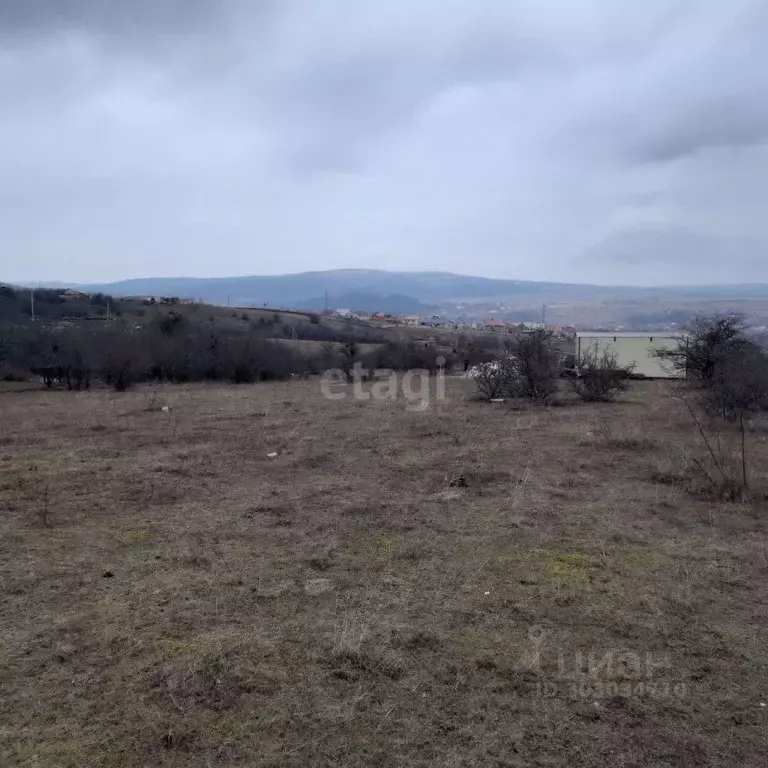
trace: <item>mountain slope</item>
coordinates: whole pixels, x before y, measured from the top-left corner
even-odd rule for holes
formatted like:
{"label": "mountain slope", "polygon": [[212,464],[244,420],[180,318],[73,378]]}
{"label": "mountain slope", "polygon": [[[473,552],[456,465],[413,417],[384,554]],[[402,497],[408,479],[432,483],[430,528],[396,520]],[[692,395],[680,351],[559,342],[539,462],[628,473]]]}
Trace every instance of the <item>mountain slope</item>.
{"label": "mountain slope", "polygon": [[313,300],[327,292],[331,298],[352,292],[358,292],[381,296],[396,295],[412,297],[424,302],[432,301],[485,299],[499,296],[532,295],[562,288],[559,284],[503,280],[438,272],[391,272],[375,270],[331,270],[271,276],[249,276],[225,278],[142,278],[107,284],[90,284],[82,287],[87,290],[108,292],[117,295],[172,295],[201,298],[207,301],[224,302],[228,299],[233,303],[241,301],[260,303],[295,303]]}
{"label": "mountain slope", "polygon": [[[307,308],[323,308],[327,294],[329,306],[374,310],[426,312],[436,305],[501,301],[534,306],[543,302],[572,301],[612,301],[626,299],[768,298],[768,284],[699,286],[635,287],[525,281],[467,276],[444,272],[395,272],[355,269],[319,271],[280,275],[209,278],[164,277],[131,279],[113,283],[72,286],[90,292],[102,292],[117,296],[150,295],[187,297],[219,305]],[[409,309],[386,309],[396,304]],[[590,257],[599,259],[600,255],[592,253]]]}

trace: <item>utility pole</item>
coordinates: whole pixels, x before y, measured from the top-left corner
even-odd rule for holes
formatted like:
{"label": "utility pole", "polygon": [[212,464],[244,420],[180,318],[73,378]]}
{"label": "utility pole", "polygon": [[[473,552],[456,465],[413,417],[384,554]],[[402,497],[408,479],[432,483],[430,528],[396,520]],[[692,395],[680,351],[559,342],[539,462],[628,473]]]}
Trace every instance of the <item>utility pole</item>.
{"label": "utility pole", "polygon": [[35,319],[34,292],[34,288],[30,288],[30,294],[31,314],[31,318],[33,322]]}
{"label": "utility pole", "polygon": [[546,303],[542,304],[542,326],[546,326]]}
{"label": "utility pole", "polygon": [[326,289],[324,296],[324,314],[327,315],[328,313],[328,307],[329,301],[328,292]]}

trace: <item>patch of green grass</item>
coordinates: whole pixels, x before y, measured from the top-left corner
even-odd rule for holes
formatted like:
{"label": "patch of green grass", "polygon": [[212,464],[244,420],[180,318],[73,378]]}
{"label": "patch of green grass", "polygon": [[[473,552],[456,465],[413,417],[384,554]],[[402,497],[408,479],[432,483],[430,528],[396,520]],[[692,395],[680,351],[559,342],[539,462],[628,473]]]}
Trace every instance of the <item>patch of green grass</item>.
{"label": "patch of green grass", "polygon": [[399,549],[399,542],[396,537],[385,534],[353,536],[346,543],[345,548],[350,556],[357,558],[361,557],[366,560],[381,563],[390,561],[396,556]]}
{"label": "patch of green grass", "polygon": [[194,644],[174,637],[159,637],[154,639],[153,644],[154,649],[164,658],[174,657],[179,655],[192,654],[197,650]]}
{"label": "patch of green grass", "polygon": [[594,572],[602,567],[600,561],[593,557],[579,553],[559,552],[554,552],[542,550],[524,550],[503,554],[500,558],[500,563],[521,577],[529,576],[535,579],[542,580],[547,582],[564,584],[571,583],[587,583]]}
{"label": "patch of green grass", "polygon": [[124,543],[129,544],[144,544],[153,540],[153,535],[151,531],[145,530],[137,530],[133,531],[129,531],[124,538]]}
{"label": "patch of green grass", "polygon": [[392,558],[398,543],[394,537],[385,535],[378,535],[373,538],[372,548],[375,555],[379,558],[388,559]]}

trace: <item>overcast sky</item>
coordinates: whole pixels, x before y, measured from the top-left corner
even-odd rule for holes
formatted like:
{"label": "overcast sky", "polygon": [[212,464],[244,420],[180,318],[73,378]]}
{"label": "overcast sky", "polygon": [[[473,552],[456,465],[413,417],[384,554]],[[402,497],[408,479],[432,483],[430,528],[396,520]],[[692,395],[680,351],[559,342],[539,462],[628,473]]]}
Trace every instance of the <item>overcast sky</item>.
{"label": "overcast sky", "polygon": [[328,0],[0,0],[0,280],[96,281],[156,275],[224,276],[349,267],[450,271],[499,277],[649,284],[683,282],[768,282],[768,1],[756,0]]}

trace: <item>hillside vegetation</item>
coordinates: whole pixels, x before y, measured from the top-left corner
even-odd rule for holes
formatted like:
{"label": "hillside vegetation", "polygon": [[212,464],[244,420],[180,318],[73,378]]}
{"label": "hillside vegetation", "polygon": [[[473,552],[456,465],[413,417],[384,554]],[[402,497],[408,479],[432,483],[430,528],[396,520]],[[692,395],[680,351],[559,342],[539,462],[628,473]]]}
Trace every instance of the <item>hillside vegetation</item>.
{"label": "hillside vegetation", "polygon": [[59,386],[80,390],[99,382],[122,390],[144,381],[182,382],[208,380],[240,383],[320,373],[330,367],[350,371],[357,363],[372,368],[425,368],[431,370],[461,362],[468,364],[500,354],[504,341],[494,334],[458,334],[414,328],[379,328],[350,319],[264,309],[238,309],[183,303],[171,298],[160,302],[117,300],[105,294],[71,295],[59,290],[35,291],[34,308],[27,292],[4,287],[0,293],[0,379],[23,381],[31,377],[50,387]]}

